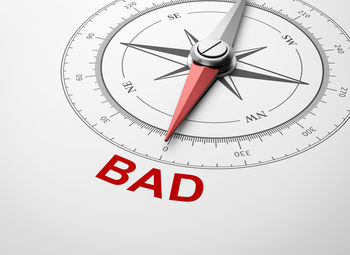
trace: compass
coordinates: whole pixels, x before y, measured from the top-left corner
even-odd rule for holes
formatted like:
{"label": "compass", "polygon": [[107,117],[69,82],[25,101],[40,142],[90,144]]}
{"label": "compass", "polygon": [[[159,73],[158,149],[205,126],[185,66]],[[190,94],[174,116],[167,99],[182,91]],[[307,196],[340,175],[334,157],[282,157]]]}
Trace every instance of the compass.
{"label": "compass", "polygon": [[[286,0],[250,1],[243,3],[245,7],[232,49],[221,41],[207,39],[229,12],[244,1],[215,0],[207,1],[179,0],[165,1],[135,0],[113,2],[92,15],[74,34],[65,51],[62,63],[62,75],[63,87],[69,102],[79,117],[96,133],[109,142],[131,153],[162,163],[184,167],[210,169],[229,169],[249,167],[272,163],[298,155],[322,143],[338,131],[349,120],[350,108],[346,70],[350,46],[349,36],[336,22],[316,8],[301,0]],[[165,141],[166,136],[190,71],[196,61],[194,51],[210,60],[222,58],[228,54],[231,60],[206,90],[201,93],[181,122]],[[198,66],[207,67],[205,62]]]}

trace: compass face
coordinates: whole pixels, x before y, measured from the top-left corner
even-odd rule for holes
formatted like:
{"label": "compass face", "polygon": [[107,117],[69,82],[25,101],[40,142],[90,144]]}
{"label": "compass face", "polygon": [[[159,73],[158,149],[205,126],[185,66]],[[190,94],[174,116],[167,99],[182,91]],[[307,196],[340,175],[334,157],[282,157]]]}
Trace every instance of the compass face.
{"label": "compass face", "polygon": [[[136,0],[134,1],[116,1],[97,12],[78,29],[67,47],[62,64],[62,78],[67,98],[78,115],[91,129],[108,141],[125,150],[149,159],[169,164],[194,168],[227,169],[247,167],[270,163],[295,156],[321,143],[332,135],[348,121],[350,104],[346,79],[346,62],[349,46],[349,37],[331,18],[303,1],[256,1],[248,3],[234,46],[234,52],[237,62],[235,71],[218,79],[178,129],[170,141],[164,143],[164,138],[188,74],[190,50],[195,43],[206,38],[230,9],[235,1],[180,1]],[[206,54],[215,54],[214,50]]]}

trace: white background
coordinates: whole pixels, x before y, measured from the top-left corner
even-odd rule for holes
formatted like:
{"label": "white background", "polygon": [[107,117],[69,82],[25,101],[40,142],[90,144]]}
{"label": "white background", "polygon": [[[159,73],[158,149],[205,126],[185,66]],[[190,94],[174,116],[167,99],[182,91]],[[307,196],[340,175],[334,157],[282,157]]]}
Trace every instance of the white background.
{"label": "white background", "polygon": [[[0,99],[0,254],[8,255],[31,254],[35,255],[48,254],[172,254],[299,255],[350,255],[350,164],[349,160],[350,124],[346,125],[333,137],[314,149],[297,157],[271,165],[243,170],[225,171],[197,171],[161,165],[129,154],[106,142],[86,127],[69,106],[62,89],[60,78],[60,62],[65,47],[72,34],[94,12],[110,2],[109,0],[89,1],[74,1],[62,0],[6,1],[2,0],[0,11],[0,82],[1,86]],[[159,200],[152,197],[152,192],[146,190],[134,192],[125,191],[128,185],[118,187],[102,182],[94,177],[115,153],[136,161],[137,169],[130,181],[135,180],[154,167],[162,167],[164,194],[165,199]],[[205,193],[198,202],[187,204],[168,201],[171,178],[175,172],[199,175],[205,183]],[[308,1],[336,20],[346,31],[350,31],[350,21],[348,17],[349,1],[323,1]]]}

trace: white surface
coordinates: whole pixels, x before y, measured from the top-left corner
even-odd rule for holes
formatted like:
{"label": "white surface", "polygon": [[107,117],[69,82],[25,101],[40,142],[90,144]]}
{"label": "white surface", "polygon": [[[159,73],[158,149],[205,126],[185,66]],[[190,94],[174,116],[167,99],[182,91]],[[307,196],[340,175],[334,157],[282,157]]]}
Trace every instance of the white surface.
{"label": "white surface", "polygon": [[[168,196],[171,176],[175,172],[199,175],[205,183],[205,194],[197,203],[185,204],[154,199],[149,191],[127,192],[127,186],[115,187],[102,182],[94,177],[105,163],[115,154],[131,158],[127,153],[118,149],[91,132],[72,111],[62,91],[59,71],[62,54],[69,38],[85,19],[110,1],[36,1],[4,2],[0,11],[1,45],[2,54],[0,83],[2,87],[0,97],[1,131],[0,142],[1,149],[0,170],[0,253],[8,255],[27,254],[202,254],[273,255],[277,254],[320,255],[336,254],[345,255],[350,253],[350,173],[349,160],[350,126],[346,125],[335,136],[316,148],[297,157],[271,165],[243,170],[217,172],[182,169],[163,165],[164,197]],[[317,1],[310,2],[336,20],[345,30],[350,31],[347,1]],[[136,157],[131,157],[137,164],[137,170],[131,180],[139,178],[153,167],[155,163]]]}

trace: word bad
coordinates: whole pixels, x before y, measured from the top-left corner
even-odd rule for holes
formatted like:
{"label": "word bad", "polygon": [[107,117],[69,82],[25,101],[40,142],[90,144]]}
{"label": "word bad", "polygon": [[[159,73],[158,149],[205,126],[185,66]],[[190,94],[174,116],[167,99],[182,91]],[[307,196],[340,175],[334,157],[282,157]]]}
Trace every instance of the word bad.
{"label": "word bad", "polygon": [[[172,184],[169,200],[174,201],[189,202],[193,202],[199,199],[202,194],[204,189],[204,185],[202,181],[199,177],[191,175],[181,174],[175,174]],[[117,186],[126,184],[129,180],[129,175],[136,170],[136,164],[133,162],[117,155],[115,155],[97,175],[96,177],[100,179],[109,183]],[[161,170],[154,168],[147,173],[137,181],[130,186],[127,190],[134,192],[141,188],[152,190],[154,193],[154,197],[162,199],[163,198],[162,189],[162,185]],[[193,182],[195,185],[195,190],[192,196],[187,196],[187,197],[179,195],[181,185],[184,180]],[[113,174],[117,173],[118,178],[117,179],[110,177],[109,174]],[[153,179],[153,184],[149,184],[149,179]],[[120,165],[126,166],[123,169]]]}

